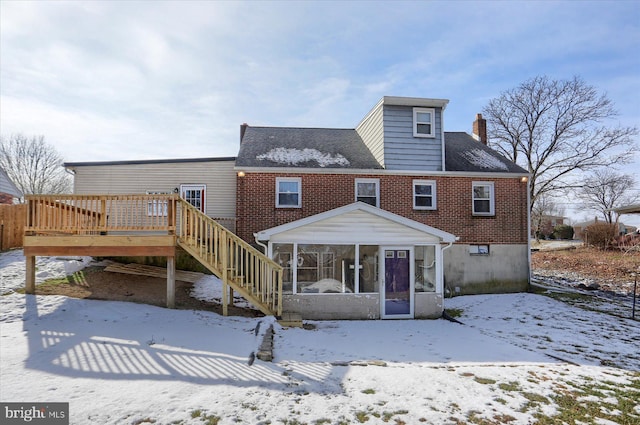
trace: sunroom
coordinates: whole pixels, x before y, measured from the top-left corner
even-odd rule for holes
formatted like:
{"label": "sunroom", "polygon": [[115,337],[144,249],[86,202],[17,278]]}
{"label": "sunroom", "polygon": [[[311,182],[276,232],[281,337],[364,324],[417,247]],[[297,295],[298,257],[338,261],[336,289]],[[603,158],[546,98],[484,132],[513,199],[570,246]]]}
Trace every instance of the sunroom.
{"label": "sunroom", "polygon": [[301,315],[303,319],[318,320],[349,319],[380,319],[436,318],[441,316],[443,308],[443,251],[457,239],[454,235],[361,202],[357,202],[339,208],[259,232],[255,236],[257,242],[266,247],[269,256],[284,268],[283,279],[283,311]]}

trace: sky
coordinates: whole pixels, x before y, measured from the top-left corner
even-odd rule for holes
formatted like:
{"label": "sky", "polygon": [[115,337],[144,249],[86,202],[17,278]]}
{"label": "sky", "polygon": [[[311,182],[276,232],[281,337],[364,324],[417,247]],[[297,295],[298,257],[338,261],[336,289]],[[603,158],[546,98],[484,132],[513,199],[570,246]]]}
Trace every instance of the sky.
{"label": "sky", "polygon": [[[545,416],[558,415],[574,418],[576,423],[637,423],[640,412],[636,391],[640,382],[640,322],[630,319],[631,297],[592,297],[585,309],[576,305],[576,293],[570,293],[572,304],[534,293],[474,295],[444,299],[446,307],[461,312],[460,324],[444,320],[387,320],[305,321],[308,328],[283,328],[270,317],[221,316],[211,311],[169,309],[139,303],[84,299],[61,296],[25,295],[12,291],[24,287],[25,263],[22,249],[0,253],[0,332],[1,338],[0,398],[5,402],[39,403],[68,402],[70,423],[112,424],[175,423],[197,425],[205,423],[242,424],[379,424],[504,423],[522,425],[540,422]],[[98,265],[86,257],[38,257],[36,283]],[[256,359],[249,365],[250,355],[259,349],[269,324],[274,324],[273,362]],[[218,300],[222,293],[221,282],[208,274],[195,283]],[[118,279],[126,285],[127,274]]]}
{"label": "sky", "polygon": [[[537,75],[567,80],[577,75],[613,101],[619,113],[615,124],[640,127],[640,1],[550,2],[517,1],[385,2],[233,2],[211,1],[116,2],[0,1],[0,132],[5,136],[15,133],[45,136],[67,162],[235,156],[239,148],[239,125],[353,128],[384,95],[450,99],[445,115],[445,130],[470,132],[473,119],[491,99]],[[639,175],[640,159],[636,156],[622,171]]]}

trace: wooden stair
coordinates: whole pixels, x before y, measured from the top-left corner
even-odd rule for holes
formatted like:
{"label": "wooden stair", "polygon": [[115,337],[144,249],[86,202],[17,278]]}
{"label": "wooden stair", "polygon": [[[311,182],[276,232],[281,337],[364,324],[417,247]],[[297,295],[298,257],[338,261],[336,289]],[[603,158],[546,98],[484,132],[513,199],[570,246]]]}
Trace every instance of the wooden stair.
{"label": "wooden stair", "polygon": [[282,317],[282,267],[241,239],[232,232],[185,201],[180,199],[180,220],[177,232],[177,244],[197,260],[215,275],[221,279],[223,284],[223,314],[227,316],[229,299],[233,300],[234,290],[266,315]]}

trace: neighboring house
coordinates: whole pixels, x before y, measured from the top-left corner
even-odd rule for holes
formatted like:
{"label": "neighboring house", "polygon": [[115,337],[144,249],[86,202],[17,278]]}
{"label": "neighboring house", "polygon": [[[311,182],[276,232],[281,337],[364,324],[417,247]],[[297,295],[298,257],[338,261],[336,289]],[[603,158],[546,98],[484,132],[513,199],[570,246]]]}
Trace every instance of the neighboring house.
{"label": "neighboring house", "polygon": [[[585,241],[585,229],[590,226],[599,223],[603,224],[607,223],[603,220],[599,220],[597,217],[593,220],[591,220],[577,223],[573,225],[574,231],[574,239]],[[628,226],[621,222],[617,222],[618,230],[618,235],[623,235],[634,231],[634,226]]]}
{"label": "neighboring house", "polygon": [[13,204],[16,198],[20,198],[24,195],[22,193],[12,181],[4,170],[0,167],[0,204]]}
{"label": "neighboring house", "polygon": [[538,228],[538,223],[541,223],[539,228],[542,235],[547,236],[553,233],[556,226],[564,224],[565,217],[561,216],[546,215],[542,215],[542,217],[536,216],[531,216],[531,236],[535,238],[535,233]]}
{"label": "neighboring house", "polygon": [[479,113],[473,125],[473,135],[462,132],[444,132],[443,123],[447,100],[385,96],[354,129],[258,127],[241,125],[238,158],[65,164],[75,172],[75,193],[137,193],[179,190],[184,186],[203,185],[206,189],[204,213],[212,217],[235,217],[237,235],[262,250],[284,268],[284,312],[300,314],[305,319],[439,318],[444,308],[444,296],[450,294],[497,293],[527,290],[529,281],[528,172],[487,147],[486,123]]}
{"label": "neighboring house", "polygon": [[209,216],[216,219],[227,228],[235,230],[236,180],[234,169],[235,157],[226,158],[208,158],[186,159],[125,161],[97,162],[81,162],[65,163],[64,166],[74,174],[74,194],[153,194],[178,193],[192,204]]}

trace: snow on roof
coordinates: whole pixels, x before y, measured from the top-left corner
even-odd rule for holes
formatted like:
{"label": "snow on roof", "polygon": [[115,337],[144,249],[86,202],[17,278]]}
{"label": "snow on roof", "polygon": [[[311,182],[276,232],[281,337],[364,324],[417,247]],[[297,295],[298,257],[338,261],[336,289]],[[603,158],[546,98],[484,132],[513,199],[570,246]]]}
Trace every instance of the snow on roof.
{"label": "snow on roof", "polygon": [[269,160],[276,163],[290,165],[296,165],[313,161],[316,161],[320,167],[324,167],[332,165],[348,166],[349,162],[345,157],[340,154],[336,154],[333,156],[327,153],[323,153],[315,149],[311,149],[307,148],[303,149],[289,148],[284,148],[281,147],[272,149],[266,153],[256,156],[256,159],[261,160]]}
{"label": "snow on roof", "polygon": [[509,170],[509,167],[499,159],[487,152],[480,149],[476,148],[470,151],[465,152],[461,152],[460,155],[465,157],[472,164],[482,168],[491,169],[499,169],[507,171]]}

